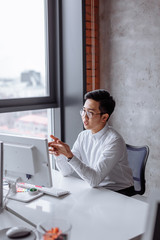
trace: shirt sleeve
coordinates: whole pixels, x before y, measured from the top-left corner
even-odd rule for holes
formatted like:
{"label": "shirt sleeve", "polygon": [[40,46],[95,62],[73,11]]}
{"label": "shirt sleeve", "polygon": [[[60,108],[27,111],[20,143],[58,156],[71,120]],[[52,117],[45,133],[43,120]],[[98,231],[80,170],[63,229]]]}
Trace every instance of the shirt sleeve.
{"label": "shirt sleeve", "polygon": [[[109,144],[107,144],[105,148],[101,154],[100,153],[99,159],[97,163],[94,168],[92,168],[79,159],[78,157],[74,155],[74,157],[70,160],[68,164],[76,171],[81,178],[89,183],[91,187],[97,187],[104,179],[104,178],[108,176],[116,164],[121,161],[124,157],[125,151],[124,147],[125,148],[123,140],[120,137]],[[76,150],[75,148],[74,151]]]}
{"label": "shirt sleeve", "polygon": [[[63,176],[67,176],[72,174],[75,171],[73,167],[71,167],[73,166],[69,164],[67,160],[67,157],[63,156],[65,155],[61,155],[57,157],[55,156],[56,161],[56,165],[58,169],[62,174]],[[80,144],[79,137],[78,135],[77,139],[74,144],[72,150],[71,150],[74,155],[80,159]]]}
{"label": "shirt sleeve", "polygon": [[59,155],[61,156],[55,157],[56,161],[56,166],[60,172],[61,172],[63,176],[67,176],[72,174],[74,171],[72,167],[68,164],[67,159],[64,155]]}

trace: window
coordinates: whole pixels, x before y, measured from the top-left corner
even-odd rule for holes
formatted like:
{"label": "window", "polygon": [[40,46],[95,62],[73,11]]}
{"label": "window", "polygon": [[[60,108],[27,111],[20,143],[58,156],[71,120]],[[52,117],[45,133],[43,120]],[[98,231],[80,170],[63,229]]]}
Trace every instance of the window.
{"label": "window", "polygon": [[22,134],[30,136],[44,137],[48,137],[48,133],[53,132],[53,129],[51,130],[52,109],[57,106],[58,68],[57,58],[58,54],[58,49],[57,45],[58,39],[58,1],[46,0],[4,0],[6,1],[0,0],[0,30],[1,34],[0,43],[0,122],[0,132],[5,132],[13,134]]}
{"label": "window", "polygon": [[48,138],[48,134],[51,129],[48,119],[48,115],[50,114],[50,111],[46,109],[42,109],[44,110],[24,111],[17,112],[1,113],[0,116],[0,133],[7,133],[17,135],[33,136],[36,137]]}
{"label": "window", "polygon": [[4,1],[0,1],[0,29],[1,33],[0,46],[0,60],[1,64],[0,73],[0,94],[1,98],[5,99],[12,98],[23,98],[44,96],[48,95],[46,71],[45,63],[46,61],[45,52],[45,27],[44,4],[44,0],[30,0],[26,1],[22,0],[6,0]]}
{"label": "window", "polygon": [[0,112],[20,111],[25,110],[42,109],[57,106],[57,85],[56,83],[58,74],[57,73],[57,28],[57,1],[47,0],[4,0],[6,1],[0,0],[0,30],[1,34],[0,43]]}
{"label": "window", "polygon": [[[83,128],[81,120],[79,116],[79,110],[83,105],[83,96],[85,85],[85,80],[83,72],[83,50],[82,37],[83,33],[82,24],[82,5],[84,5],[84,1],[72,1],[68,0],[64,1],[54,0],[0,0],[0,12],[5,11],[6,15],[9,20],[7,28],[7,33],[12,32],[9,41],[5,40],[5,35],[0,41],[0,46],[3,44],[6,48],[7,57],[11,57],[10,52],[7,53],[7,45],[12,44],[12,48],[16,49],[11,38],[22,38],[20,29],[25,26],[21,18],[26,17],[26,13],[20,15],[20,11],[25,8],[27,13],[27,19],[29,24],[31,16],[35,16],[32,20],[37,28],[43,28],[38,31],[31,31],[30,26],[31,22],[28,26],[26,21],[25,30],[32,33],[25,34],[26,42],[19,54],[19,47],[14,53],[22,57],[20,61],[25,63],[25,58],[23,48],[29,51],[27,46],[30,42],[34,43],[35,49],[38,47],[32,39],[36,39],[37,35],[42,38],[40,50],[33,51],[29,58],[36,58],[46,65],[41,68],[36,66],[36,59],[34,66],[29,64],[19,70],[19,73],[15,76],[6,75],[12,71],[8,68],[15,62],[14,57],[11,61],[7,60],[6,64],[8,64],[6,74],[0,72],[0,117],[1,130],[2,132],[5,128],[7,132],[17,131],[18,127],[20,132],[26,131],[27,127],[31,130],[30,121],[32,122],[35,116],[46,116],[48,123],[53,123],[54,125],[54,134],[62,140],[67,142],[71,147],[78,134]],[[5,22],[0,13],[0,34],[2,30],[5,34]],[[11,20],[19,15],[17,22],[20,31],[16,31],[19,36],[15,36],[14,26],[16,27],[15,19]],[[13,3],[16,8],[12,17],[9,13]],[[0,70],[5,58],[3,52],[3,61],[0,48]],[[39,127],[44,132],[45,126],[34,127],[37,132]],[[71,123],[73,116],[77,116],[74,119],[74,129]],[[38,21],[34,19],[41,14]],[[50,112],[55,112],[55,114],[50,116]],[[7,2],[4,9],[3,2]],[[53,133],[49,128],[48,133]],[[14,82],[18,83],[17,88]],[[38,7],[35,6],[37,2]],[[31,134],[35,134],[33,131]]]}

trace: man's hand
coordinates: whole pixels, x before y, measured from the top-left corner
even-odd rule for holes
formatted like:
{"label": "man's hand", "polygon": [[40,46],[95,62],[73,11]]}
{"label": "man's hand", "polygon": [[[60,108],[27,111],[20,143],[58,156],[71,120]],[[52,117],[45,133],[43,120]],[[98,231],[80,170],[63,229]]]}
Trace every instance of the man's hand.
{"label": "man's hand", "polygon": [[49,149],[49,151],[50,153],[56,155],[54,156],[58,156],[62,154],[63,155],[67,157],[68,158],[72,158],[73,156],[72,152],[71,151],[69,146],[65,143],[64,143],[54,136],[52,135],[49,136],[53,139],[53,141],[48,143]]}

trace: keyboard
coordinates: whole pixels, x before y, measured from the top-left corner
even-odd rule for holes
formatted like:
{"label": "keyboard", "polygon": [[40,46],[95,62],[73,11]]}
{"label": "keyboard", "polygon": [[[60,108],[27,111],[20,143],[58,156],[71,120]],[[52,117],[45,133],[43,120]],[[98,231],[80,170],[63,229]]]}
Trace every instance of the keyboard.
{"label": "keyboard", "polygon": [[57,188],[53,187],[49,188],[39,186],[26,183],[17,183],[17,186],[24,188],[30,189],[31,188],[35,188],[39,190],[39,192],[43,192],[42,193],[56,197],[64,196],[65,195],[69,194],[71,193],[67,190]]}

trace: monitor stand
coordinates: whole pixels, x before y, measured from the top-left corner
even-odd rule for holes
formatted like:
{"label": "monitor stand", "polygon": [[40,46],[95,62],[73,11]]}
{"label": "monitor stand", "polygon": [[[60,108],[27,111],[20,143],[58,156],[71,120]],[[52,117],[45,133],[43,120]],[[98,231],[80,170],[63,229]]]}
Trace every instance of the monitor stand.
{"label": "monitor stand", "polygon": [[24,189],[17,186],[17,182],[21,180],[20,178],[5,178],[6,184],[7,185],[3,184],[3,194],[4,198],[6,198],[22,202],[29,202],[33,200],[42,196],[43,194],[43,193],[37,190],[38,191],[30,191],[30,189]]}
{"label": "monitor stand", "polygon": [[[44,194],[41,192],[39,192],[34,195],[31,195],[29,192],[25,191],[27,192],[22,192],[10,193],[7,197],[7,198],[18,201],[27,203],[28,202],[29,202],[42,196]],[[9,190],[4,189],[3,192],[3,196],[5,197],[8,191]]]}

